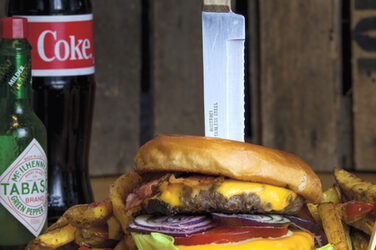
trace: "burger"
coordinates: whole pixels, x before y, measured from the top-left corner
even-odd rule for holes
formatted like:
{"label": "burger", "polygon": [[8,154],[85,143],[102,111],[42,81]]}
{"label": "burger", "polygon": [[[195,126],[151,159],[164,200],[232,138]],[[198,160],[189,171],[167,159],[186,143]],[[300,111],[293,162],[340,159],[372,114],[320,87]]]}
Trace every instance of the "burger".
{"label": "burger", "polygon": [[314,249],[315,239],[314,227],[309,220],[299,217],[306,201],[315,203],[320,200],[322,191],[320,179],[305,162],[293,154],[257,145],[235,141],[208,137],[180,135],[159,135],[140,147],[136,155],[134,171],[117,180],[125,185],[117,185],[111,193],[115,215],[120,219],[124,232],[130,236],[129,246],[135,244],[138,249],[207,249]]}

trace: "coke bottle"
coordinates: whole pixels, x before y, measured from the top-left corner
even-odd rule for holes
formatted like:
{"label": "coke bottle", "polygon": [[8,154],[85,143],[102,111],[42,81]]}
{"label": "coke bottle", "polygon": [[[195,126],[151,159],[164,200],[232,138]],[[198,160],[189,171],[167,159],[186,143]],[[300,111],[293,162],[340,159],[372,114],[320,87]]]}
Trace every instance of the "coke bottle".
{"label": "coke bottle", "polygon": [[29,23],[29,34],[28,39],[32,47],[32,70],[33,106],[36,113],[45,125],[47,130],[48,183],[48,219],[50,223],[55,221],[69,207],[75,204],[92,202],[93,198],[88,173],[88,158],[95,89],[94,70],[94,55],[91,4],[90,0],[8,0],[7,5],[8,16],[19,16],[27,18]]}

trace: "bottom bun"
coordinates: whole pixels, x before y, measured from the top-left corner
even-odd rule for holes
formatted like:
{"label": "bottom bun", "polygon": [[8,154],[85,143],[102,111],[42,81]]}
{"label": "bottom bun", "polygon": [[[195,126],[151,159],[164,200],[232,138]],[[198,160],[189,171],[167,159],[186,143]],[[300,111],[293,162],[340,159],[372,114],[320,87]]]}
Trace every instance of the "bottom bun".
{"label": "bottom bun", "polygon": [[284,250],[292,250],[290,249],[299,250],[310,250],[314,248],[314,241],[313,237],[309,234],[304,232],[290,232],[287,236],[279,238],[259,239],[261,238],[241,242],[228,244],[208,244],[204,245],[182,246],[176,246],[180,250],[239,250],[243,249],[262,250],[268,249],[269,250],[273,249]]}

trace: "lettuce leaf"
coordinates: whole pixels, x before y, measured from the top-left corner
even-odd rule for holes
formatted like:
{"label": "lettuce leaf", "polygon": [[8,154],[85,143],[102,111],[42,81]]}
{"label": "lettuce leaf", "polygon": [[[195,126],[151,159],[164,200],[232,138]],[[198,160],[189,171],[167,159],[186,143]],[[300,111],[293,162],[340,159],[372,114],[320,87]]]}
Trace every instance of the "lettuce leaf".
{"label": "lettuce leaf", "polygon": [[[131,233],[133,239],[138,249],[139,250],[179,250],[174,244],[174,238],[170,236],[160,233],[153,232],[149,234],[133,233]],[[324,246],[319,248],[316,248],[316,250],[333,250],[333,246],[330,244],[328,244]]]}
{"label": "lettuce leaf", "polygon": [[332,245],[332,243],[331,245],[330,243],[322,247],[318,248],[315,249],[317,250],[333,250],[334,249]]}
{"label": "lettuce leaf", "polygon": [[165,234],[153,232],[149,234],[131,233],[133,239],[138,249],[139,250],[177,250],[179,249],[174,246],[174,238]]}

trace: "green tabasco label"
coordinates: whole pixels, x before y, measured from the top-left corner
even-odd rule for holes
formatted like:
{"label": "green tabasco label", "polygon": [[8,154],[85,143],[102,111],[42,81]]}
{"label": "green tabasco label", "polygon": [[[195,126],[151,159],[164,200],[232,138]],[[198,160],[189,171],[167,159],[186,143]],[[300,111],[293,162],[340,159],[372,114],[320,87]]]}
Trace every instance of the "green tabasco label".
{"label": "green tabasco label", "polygon": [[47,215],[47,158],[43,149],[37,140],[33,139],[31,142],[19,156],[7,169],[0,177],[0,203],[32,233],[37,237],[43,228]]}

